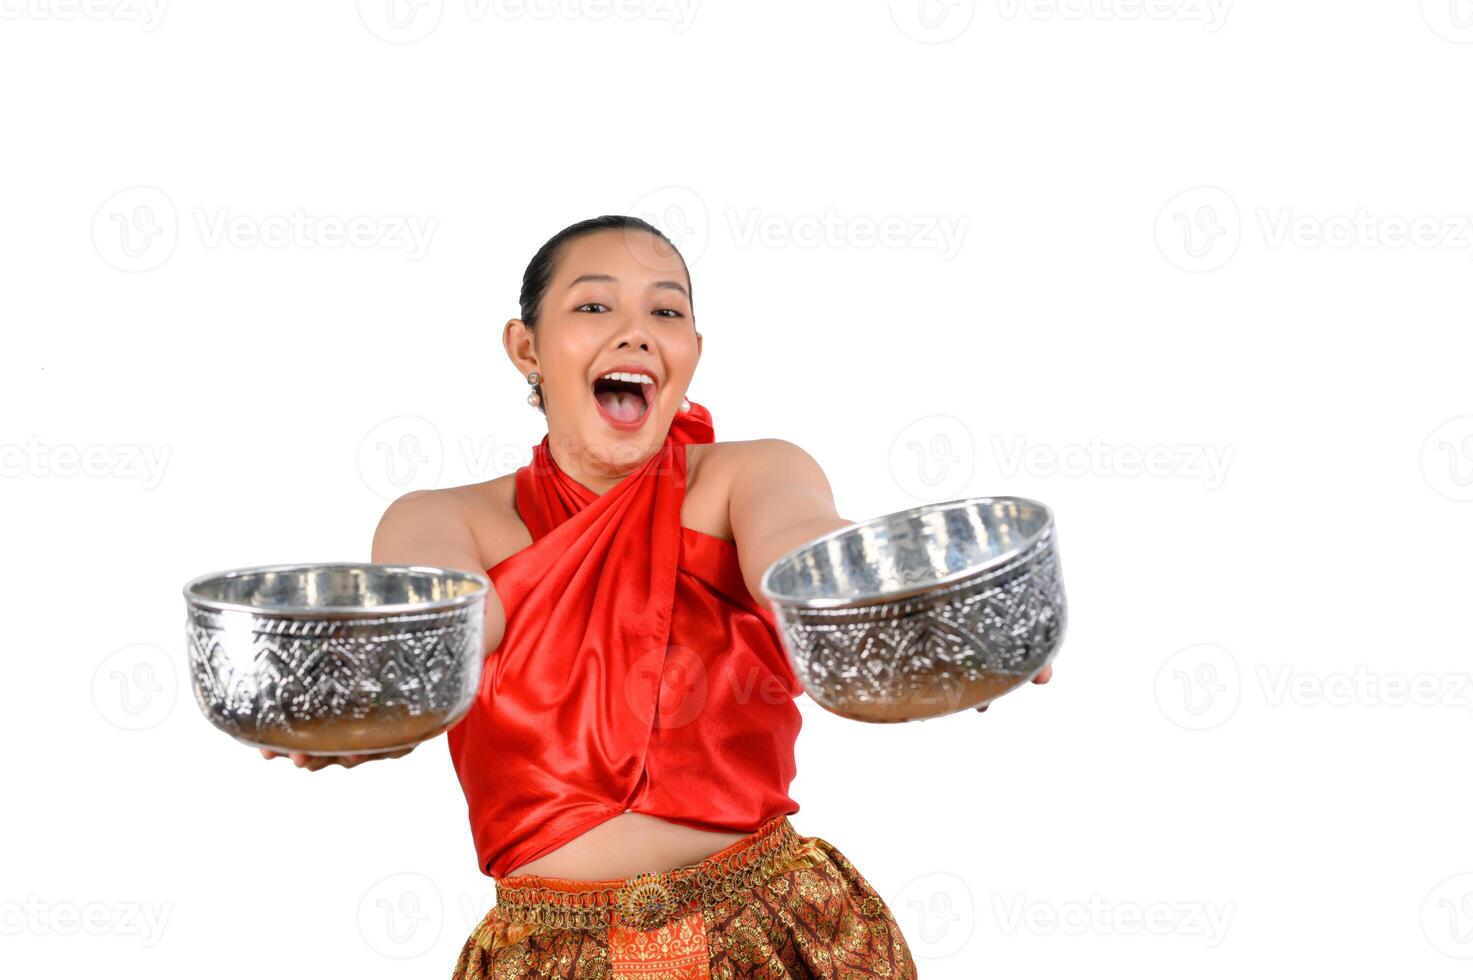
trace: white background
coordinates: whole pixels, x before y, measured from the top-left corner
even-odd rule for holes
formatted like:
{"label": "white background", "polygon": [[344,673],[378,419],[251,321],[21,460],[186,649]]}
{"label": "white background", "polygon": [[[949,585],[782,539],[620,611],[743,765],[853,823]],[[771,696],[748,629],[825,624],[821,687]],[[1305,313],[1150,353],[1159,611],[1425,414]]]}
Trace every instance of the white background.
{"label": "white background", "polygon": [[1467,385],[1473,232],[1467,93],[1473,65],[1473,7],[1464,0],[1368,4],[1117,0],[777,3],[421,0],[421,5],[0,0],[0,302],[6,683],[0,693],[7,755],[0,867],[0,973],[29,977],[446,977],[465,936],[492,903],[443,738],[395,761],[310,774],[237,745],[205,723],[188,684],[180,585],[204,571],[268,562],[364,559],[385,501],[409,489],[485,480],[520,466],[544,430],[499,342],[526,262],[541,241],[569,222],[607,212],[646,214],[687,250],[705,351],[690,394],[712,410],[718,439],[785,437],[821,461],[850,520],[976,493],[1034,496],[1055,508],[1072,620],[1053,683],[1009,695],[989,710],[893,727],[844,722],[803,698],[795,827],[837,845],[891,903],[927,978],[1300,974],[1465,976],[1473,953],[1473,874],[1465,752],[1473,720],[1465,627],[1473,514],[1473,394]]}

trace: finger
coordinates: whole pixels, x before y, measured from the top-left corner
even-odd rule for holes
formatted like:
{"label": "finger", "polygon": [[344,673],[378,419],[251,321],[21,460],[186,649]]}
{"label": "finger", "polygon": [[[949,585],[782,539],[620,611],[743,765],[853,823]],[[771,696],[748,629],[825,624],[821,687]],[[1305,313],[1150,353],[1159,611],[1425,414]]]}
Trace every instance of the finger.
{"label": "finger", "polygon": [[296,766],[300,768],[307,767],[312,760],[310,756],[305,753],[298,752],[290,754],[290,758]]}
{"label": "finger", "polygon": [[268,760],[276,757],[278,755],[274,751],[264,748],[260,748],[259,750],[262,757]]}
{"label": "finger", "polygon": [[1040,684],[1048,683],[1052,675],[1052,665],[1048,665],[1034,678],[1033,683]]}
{"label": "finger", "polygon": [[990,703],[986,705],[983,705],[974,709],[978,712],[985,712],[990,707]]}

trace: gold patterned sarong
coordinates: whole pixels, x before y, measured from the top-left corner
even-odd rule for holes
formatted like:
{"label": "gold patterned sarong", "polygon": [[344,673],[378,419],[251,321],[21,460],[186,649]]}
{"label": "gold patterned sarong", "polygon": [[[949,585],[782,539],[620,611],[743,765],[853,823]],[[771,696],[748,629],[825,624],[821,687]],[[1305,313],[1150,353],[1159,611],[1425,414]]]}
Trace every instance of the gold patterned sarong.
{"label": "gold patterned sarong", "polygon": [[785,816],[778,816],[744,838],[700,862],[668,872],[593,882],[528,875],[512,876],[497,881],[497,902],[465,942],[451,980],[555,977],[570,980],[697,980],[879,977],[900,980],[917,976],[911,952],[888,906],[846,857],[825,839],[798,835]]}

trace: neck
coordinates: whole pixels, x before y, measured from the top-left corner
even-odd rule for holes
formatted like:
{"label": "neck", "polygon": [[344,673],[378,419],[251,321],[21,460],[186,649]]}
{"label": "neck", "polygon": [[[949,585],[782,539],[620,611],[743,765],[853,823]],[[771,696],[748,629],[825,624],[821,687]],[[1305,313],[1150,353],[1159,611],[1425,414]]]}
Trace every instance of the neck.
{"label": "neck", "polygon": [[624,445],[587,445],[571,439],[549,436],[548,449],[558,468],[572,480],[594,493],[601,496],[643,466],[663,445],[663,439],[652,446]]}

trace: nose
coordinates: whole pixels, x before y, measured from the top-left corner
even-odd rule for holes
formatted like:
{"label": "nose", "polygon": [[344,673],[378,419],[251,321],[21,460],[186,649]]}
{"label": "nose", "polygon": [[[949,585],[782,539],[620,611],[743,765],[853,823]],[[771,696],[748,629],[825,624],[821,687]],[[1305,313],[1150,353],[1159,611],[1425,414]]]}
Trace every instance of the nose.
{"label": "nose", "polygon": [[645,352],[649,352],[652,348],[651,336],[646,325],[641,322],[638,317],[621,325],[615,335],[615,349],[622,349],[636,347]]}

